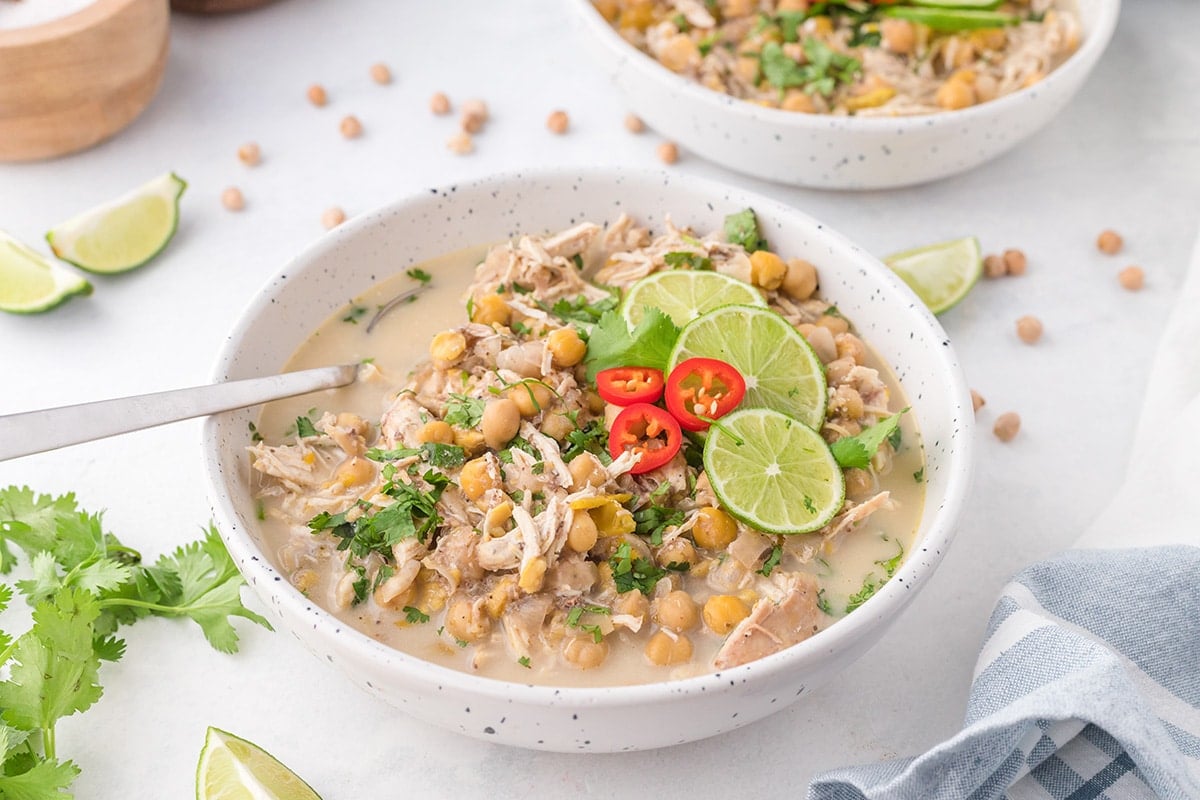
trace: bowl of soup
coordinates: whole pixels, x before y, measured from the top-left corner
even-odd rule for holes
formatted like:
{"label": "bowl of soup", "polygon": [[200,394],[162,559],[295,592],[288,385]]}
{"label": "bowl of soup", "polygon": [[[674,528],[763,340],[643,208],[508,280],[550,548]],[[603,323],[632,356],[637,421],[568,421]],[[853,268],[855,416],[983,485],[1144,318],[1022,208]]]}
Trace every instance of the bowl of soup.
{"label": "bowl of soup", "polygon": [[704,158],[742,173],[778,182],[818,188],[865,190],[920,184],[969,170],[1010,150],[1050,122],[1079,90],[1107,47],[1116,25],[1120,0],[1020,0],[990,3],[905,0],[894,3],[815,3],[780,0],[759,3],[742,0],[679,4],[664,0],[572,0],[583,38],[629,108],[656,130]]}
{"label": "bowl of soup", "polygon": [[[866,652],[932,575],[951,540],[969,481],[973,411],[960,368],[943,330],[907,287],[871,256],[796,209],[719,183],[653,172],[583,169],[504,175],[430,191],[356,219],[331,233],[283,269],[254,299],[229,337],[214,374],[221,381],[328,364],[358,363],[354,385],[211,418],[203,434],[213,507],[227,545],[274,622],[370,694],[428,722],[486,740],[546,750],[607,752],[668,746],[731,730],[777,711]],[[629,726],[630,713],[654,712],[656,725]]]}

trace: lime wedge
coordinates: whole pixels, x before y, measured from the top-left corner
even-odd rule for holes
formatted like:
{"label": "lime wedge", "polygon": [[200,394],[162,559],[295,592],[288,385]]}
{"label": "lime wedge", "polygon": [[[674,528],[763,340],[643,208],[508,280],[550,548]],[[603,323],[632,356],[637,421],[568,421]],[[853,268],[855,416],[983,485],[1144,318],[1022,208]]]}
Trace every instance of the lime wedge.
{"label": "lime wedge", "polygon": [[770,409],[754,408],[735,411],[724,417],[710,429],[703,455],[705,470],[713,489],[725,510],[751,527],[769,533],[790,534],[811,532],[825,526],[841,509],[844,499],[844,480],[842,471],[821,435],[811,428],[786,415]]}
{"label": "lime wedge", "polygon": [[913,290],[934,314],[939,314],[949,309],[962,300],[979,279],[983,270],[981,251],[976,237],[965,237],[895,254],[883,259]]}
{"label": "lime wedge", "polygon": [[196,790],[197,800],[320,800],[319,795],[301,779],[279,761],[255,744],[213,727],[209,727],[197,767]]}
{"label": "lime wedge", "polygon": [[51,230],[46,237],[56,256],[84,270],[104,274],[114,274],[131,270],[148,262],[164,249],[177,229],[179,214],[179,200],[186,187],[186,182],[169,172],[115,200],[85,212]]}
{"label": "lime wedge", "polygon": [[706,312],[728,304],[739,304],[766,307],[766,302],[758,291],[748,284],[718,272],[705,270],[668,269],[651,274],[629,286],[620,311],[632,328],[641,321],[647,307],[658,307],[680,328]]}
{"label": "lime wedge", "polygon": [[39,313],[56,307],[75,295],[89,295],[92,291],[92,286],[86,279],[47,259],[5,233],[0,232],[0,310],[12,313],[25,314]]}
{"label": "lime wedge", "polygon": [[826,384],[823,365],[800,333],[782,317],[769,309],[744,305],[727,305],[702,315],[684,327],[670,356],[668,374],[681,362],[694,356],[720,359],[734,366],[746,380],[747,390],[741,408],[761,407],[770,408],[793,417],[814,428],[819,428],[823,423],[826,405]]}

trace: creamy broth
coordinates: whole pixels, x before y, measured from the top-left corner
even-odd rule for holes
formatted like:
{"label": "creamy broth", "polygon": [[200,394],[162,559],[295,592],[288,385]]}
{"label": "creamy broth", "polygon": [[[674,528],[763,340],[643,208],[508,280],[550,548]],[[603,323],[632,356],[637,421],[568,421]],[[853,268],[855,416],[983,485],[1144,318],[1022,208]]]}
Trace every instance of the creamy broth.
{"label": "creamy broth", "polygon": [[[636,634],[622,628],[608,634],[609,654],[600,666],[582,671],[565,663],[556,646],[530,656],[527,666],[506,650],[498,627],[490,634],[493,645],[485,650],[461,646],[443,629],[444,611],[430,612],[430,621],[412,625],[401,612],[379,607],[372,598],[341,611],[331,599],[343,572],[343,558],[324,537],[314,536],[307,527],[290,522],[273,496],[262,498],[263,524],[270,553],[285,576],[307,572],[306,595],[348,624],[388,645],[439,665],[520,683],[577,686],[617,685],[655,682],[713,671],[711,660],[724,639],[702,625],[691,636],[695,656],[682,666],[655,666],[642,654],[655,625],[646,625]],[[455,253],[420,265],[434,277],[429,287],[414,303],[393,309],[369,335],[365,324],[386,301],[415,284],[404,273],[379,283],[330,316],[293,355],[284,368],[292,370],[370,359],[380,374],[349,387],[272,403],[264,407],[257,429],[268,443],[283,443],[294,435],[296,417],[310,415],[314,420],[323,412],[354,412],[370,422],[376,431],[382,414],[415,365],[429,358],[429,340],[438,332],[460,325],[466,320],[463,293],[487,248],[479,247]],[[923,464],[922,447],[910,413],[901,424],[903,444],[878,488],[890,490],[896,509],[878,512],[837,542],[835,549],[803,567],[818,577],[823,604],[833,612],[822,617],[821,628],[842,619],[849,599],[862,589],[867,575],[881,576],[902,547],[905,555],[912,551],[924,500],[924,485],[917,479]],[[891,394],[893,408],[905,407],[896,376],[872,351],[865,362],[879,371]],[[701,602],[712,592],[702,578],[684,573],[684,587]]]}

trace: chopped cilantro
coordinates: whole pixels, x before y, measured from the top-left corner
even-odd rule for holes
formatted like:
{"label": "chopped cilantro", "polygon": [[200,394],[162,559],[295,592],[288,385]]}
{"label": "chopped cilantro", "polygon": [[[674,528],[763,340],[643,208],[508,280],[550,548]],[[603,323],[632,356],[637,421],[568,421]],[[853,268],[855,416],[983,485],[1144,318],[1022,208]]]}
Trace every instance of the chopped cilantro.
{"label": "chopped cilantro", "polygon": [[295,421],[296,431],[296,435],[301,438],[317,436],[320,435],[313,423],[307,416],[298,416]]}
{"label": "chopped cilantro", "polygon": [[623,316],[613,311],[606,312],[597,323],[590,335],[585,362],[587,366],[589,379],[593,379],[598,371],[613,367],[633,365],[662,370],[667,366],[671,351],[681,331],[669,317],[657,308],[648,307],[639,323],[630,331]]}
{"label": "chopped cilantro", "polygon": [[424,284],[430,283],[432,277],[429,273],[422,269],[418,268],[411,268],[405,274],[412,279]]}
{"label": "chopped cilantro", "polygon": [[263,439],[254,422],[249,422],[248,426],[251,436],[251,442],[256,443],[263,441]]}
{"label": "chopped cilantro", "polygon": [[403,610],[405,614],[406,621],[410,624],[421,624],[430,621],[430,616],[417,607],[411,606],[404,606]]}
{"label": "chopped cilantro", "polygon": [[[365,513],[352,522],[347,521],[347,512],[333,514],[322,512],[311,519],[307,526],[315,533],[328,532],[339,540],[337,550],[347,550],[353,555],[363,560],[373,553],[380,555],[387,564],[393,560],[392,547],[403,540],[415,538],[422,542],[442,521],[435,507],[449,481],[445,476],[431,470],[425,472],[421,480],[431,488],[425,489],[417,485],[389,479],[379,491],[394,499],[393,503],[371,513]],[[359,507],[365,511],[375,507],[360,501]]]}
{"label": "chopped cilantro", "polygon": [[351,324],[358,324],[358,321],[367,313],[368,309],[365,307],[356,305],[352,305],[346,316],[342,318],[342,321]]}
{"label": "chopped cilantro", "polygon": [[861,71],[862,65],[857,59],[837,52],[816,37],[806,37],[801,44],[808,62],[803,67],[785,53],[781,45],[774,42],[768,42],[761,50],[761,63],[764,77],[773,86],[780,89],[802,87],[805,92],[811,94],[818,93],[826,97],[832,95],[838,85],[851,83]]}
{"label": "chopped cilantro", "polygon": [[577,428],[568,432],[565,438],[565,443],[561,453],[564,462],[568,462],[585,452],[590,452],[606,465],[612,462],[607,448],[608,432],[603,419],[598,418],[590,421],[581,428]]}
{"label": "chopped cilantro", "polygon": [[583,259],[581,254],[577,253],[571,257],[571,260],[577,269],[581,270],[584,268],[584,264]]}
{"label": "chopped cilantro", "polygon": [[531,669],[531,659],[527,656],[521,656],[517,661],[518,664],[528,669]]}
{"label": "chopped cilantro", "polygon": [[695,270],[713,270],[713,265],[711,259],[700,254],[680,251],[666,253],[664,256],[664,261],[669,267],[676,268],[685,268]]}
{"label": "chopped cilantro", "polygon": [[562,298],[551,305],[538,301],[539,308],[565,321],[571,321],[591,324],[595,323],[607,312],[615,310],[619,303],[619,296],[615,293],[595,302],[589,302],[586,296],[581,295],[572,299]]}
{"label": "chopped cilantro", "polygon": [[811,496],[805,494],[803,497],[803,505],[808,512],[815,515],[817,513],[817,509]]}
{"label": "chopped cilantro", "polygon": [[662,545],[662,538],[665,528],[682,524],[684,520],[684,513],[677,509],[669,507],[656,505],[650,505],[633,513],[633,517],[636,524],[635,531],[639,535],[648,536],[652,545],[657,546]]}
{"label": "chopped cilantro", "polygon": [[875,563],[883,568],[885,573],[885,581],[893,577],[903,559],[904,551],[903,545],[897,541],[896,543],[899,549],[895,555],[888,559],[875,561]]}
{"label": "chopped cilantro", "polygon": [[664,568],[667,571],[677,572],[681,573],[690,571],[692,565],[688,562],[679,562],[671,561],[666,564]]}
{"label": "chopped cilantro", "polygon": [[824,595],[825,590],[823,588],[818,590],[816,603],[819,609],[825,614],[831,616],[833,615],[832,608],[828,600]]}
{"label": "chopped cilantro", "polygon": [[761,234],[756,215],[752,209],[748,208],[742,211],[726,216],[724,223],[724,231],[727,242],[741,246],[749,253],[768,248],[768,244]]}
{"label": "chopped cilantro", "polygon": [[481,421],[485,407],[485,403],[482,399],[472,398],[462,394],[452,393],[446,405],[446,412],[443,419],[447,424],[466,429],[476,428]]}
{"label": "chopped cilantro", "polygon": [[510,326],[510,329],[515,333],[527,336],[532,334],[532,329],[527,325],[520,321],[513,321]]}
{"label": "chopped cilantro", "polygon": [[924,467],[922,467],[913,473],[913,478],[916,483],[923,483],[924,479]]}
{"label": "chopped cilantro", "polygon": [[888,439],[897,428],[902,414],[909,410],[905,408],[899,412],[883,419],[852,437],[846,437],[833,443],[830,448],[838,463],[843,469],[858,468],[864,469],[869,466],[871,459],[884,441]]}
{"label": "chopped cilantro", "polygon": [[877,575],[873,572],[867,574],[859,591],[849,597],[847,602],[846,611],[847,614],[855,610],[868,600],[878,589],[882,584],[878,582]]}
{"label": "chopped cilantro", "polygon": [[764,562],[763,566],[755,572],[768,578],[772,572],[780,563],[782,556],[782,547],[778,544],[773,547],[771,552]]}
{"label": "chopped cilantro", "polygon": [[371,448],[364,454],[368,459],[378,462],[395,461],[420,455],[423,460],[437,467],[448,469],[460,466],[465,462],[465,450],[460,446],[429,442],[423,444],[416,448],[399,448],[391,450],[383,450],[379,448]]}
{"label": "chopped cilantro", "polygon": [[633,556],[628,542],[623,542],[618,547],[615,553],[608,559],[618,592],[624,593],[637,589],[647,596],[651,595],[657,582],[665,575],[665,571],[659,568],[647,559]]}

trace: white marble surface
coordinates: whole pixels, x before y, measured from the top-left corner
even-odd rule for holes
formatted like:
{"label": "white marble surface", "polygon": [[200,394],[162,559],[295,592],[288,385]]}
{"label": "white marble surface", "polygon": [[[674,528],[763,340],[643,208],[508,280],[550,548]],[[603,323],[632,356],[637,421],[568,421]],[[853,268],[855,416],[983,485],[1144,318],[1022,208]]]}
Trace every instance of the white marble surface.
{"label": "white marble surface", "polygon": [[[454,797],[673,796],[686,784],[701,796],[796,797],[811,774],[829,767],[914,753],[957,730],[981,633],[997,590],[1021,565],[1069,545],[1120,484],[1153,348],[1179,287],[1200,213],[1200,55],[1187,31],[1200,25],[1200,6],[1190,0],[1138,0],[1128,3],[1111,48],[1091,81],[1058,121],[1027,145],[975,173],[917,189],[866,194],[823,194],[745,180],[685,155],[676,168],[740,183],[791,201],[880,254],[965,233],[977,233],[988,251],[1019,246],[1030,256],[1028,276],[983,284],[943,320],[968,367],[970,382],[987,397],[977,483],[957,541],[931,584],[883,640],[841,678],[766,721],[709,741],[642,754],[583,757],[524,752],[466,740],[377,706],[285,636],[244,628],[244,650],[233,657],[217,654],[186,624],[152,619],[129,630],[126,660],[103,668],[104,698],[91,712],[60,723],[59,752],[80,764],[79,797],[187,797],[206,725],[217,725],[259,741],[301,772],[329,800],[365,797]],[[352,215],[398,196],[468,176],[539,164],[655,164],[656,136],[625,133],[620,102],[586,62],[563,9],[533,0],[505,3],[286,0],[259,12],[219,20],[176,17],[165,86],[147,114],[116,140],[83,154],[49,163],[0,167],[0,228],[36,243],[48,226],[170,168],[191,180],[180,233],[163,257],[137,273],[96,281],[96,294],[41,317],[0,319],[1,413],[204,383],[224,333],[252,295],[285,260],[321,234],[320,211],[338,203]],[[106,523],[126,541],[153,556],[196,534],[208,513],[198,458],[199,423],[184,424],[0,464],[0,485],[26,482],[42,492],[76,491],[88,508],[107,508]],[[430,116],[426,99],[434,91],[487,98],[494,116],[473,157],[457,158],[443,148],[455,122]],[[1004,446],[986,432],[996,413],[1012,409],[1025,420],[1019,439]],[[1025,313],[1042,317],[1047,335],[1035,348],[1016,340],[1013,321]],[[1147,288],[1136,295],[1120,290],[1114,274],[1130,262],[1146,267]],[[1126,234],[1126,254],[1106,259],[1092,243],[1108,225]],[[561,106],[571,114],[571,135],[553,138],[542,126],[548,112]],[[217,197],[231,183],[243,187],[248,208],[237,216],[222,210]],[[237,162],[234,150],[247,139],[261,143],[265,162],[252,171]],[[376,59],[389,62],[398,79],[387,88],[370,83],[365,71]],[[336,130],[345,113],[359,115],[367,134],[349,143]],[[312,80],[327,85],[331,106],[313,110],[302,96]]]}

